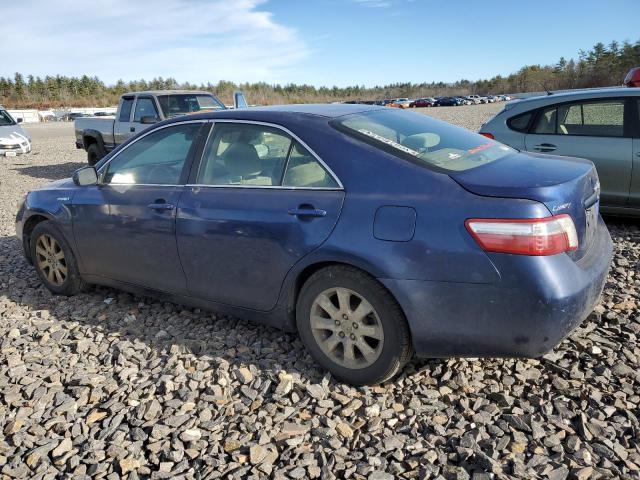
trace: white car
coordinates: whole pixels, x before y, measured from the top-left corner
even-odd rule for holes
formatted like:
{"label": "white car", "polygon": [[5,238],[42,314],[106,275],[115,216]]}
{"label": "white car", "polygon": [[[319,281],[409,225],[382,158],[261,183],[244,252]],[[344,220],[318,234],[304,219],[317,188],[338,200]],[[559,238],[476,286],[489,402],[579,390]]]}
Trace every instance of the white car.
{"label": "white car", "polygon": [[0,156],[11,157],[21,154],[25,154],[31,152],[31,139],[27,133],[23,130],[19,124],[21,120],[16,121],[4,108],[0,107]]}

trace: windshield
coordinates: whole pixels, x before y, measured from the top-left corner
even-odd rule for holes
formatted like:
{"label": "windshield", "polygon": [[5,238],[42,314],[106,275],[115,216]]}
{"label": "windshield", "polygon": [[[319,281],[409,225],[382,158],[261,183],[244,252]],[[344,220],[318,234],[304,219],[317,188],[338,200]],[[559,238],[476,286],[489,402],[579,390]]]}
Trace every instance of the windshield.
{"label": "windshield", "polygon": [[2,109],[0,109],[0,126],[14,125],[16,123],[14,120],[6,110]]}
{"label": "windshield", "polygon": [[370,144],[401,157],[426,166],[431,166],[450,171],[462,171],[495,161],[515,151],[511,148],[465,129],[435,120],[423,114],[394,110],[383,110],[347,115],[334,122],[334,126]]}
{"label": "windshield", "polygon": [[222,110],[226,107],[216,99],[213,95],[203,94],[176,94],[174,95],[164,95],[158,96],[158,100],[164,115],[167,118],[174,116],[213,110]]}

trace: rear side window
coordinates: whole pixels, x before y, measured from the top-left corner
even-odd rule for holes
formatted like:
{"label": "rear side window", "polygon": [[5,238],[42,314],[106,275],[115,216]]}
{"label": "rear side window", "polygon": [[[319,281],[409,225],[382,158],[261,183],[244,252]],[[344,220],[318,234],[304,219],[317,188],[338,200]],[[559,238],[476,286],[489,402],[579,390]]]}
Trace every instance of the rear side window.
{"label": "rear side window", "polygon": [[118,119],[119,122],[129,122],[131,117],[131,113],[134,100],[133,98],[123,98]]}
{"label": "rear side window", "polygon": [[542,134],[552,134],[576,136],[587,136],[620,137],[624,136],[624,116],[625,104],[624,100],[587,101],[578,103],[566,104],[545,108],[540,114],[533,129],[533,133]]}
{"label": "rear side window", "polygon": [[527,132],[531,119],[533,115],[533,112],[528,112],[523,114],[518,115],[509,119],[507,123],[509,127],[513,130],[520,132]]}
{"label": "rear side window", "polygon": [[283,186],[293,187],[320,188],[338,188],[338,184],[310,152],[297,142],[294,142],[289,157],[286,171],[283,183]]}

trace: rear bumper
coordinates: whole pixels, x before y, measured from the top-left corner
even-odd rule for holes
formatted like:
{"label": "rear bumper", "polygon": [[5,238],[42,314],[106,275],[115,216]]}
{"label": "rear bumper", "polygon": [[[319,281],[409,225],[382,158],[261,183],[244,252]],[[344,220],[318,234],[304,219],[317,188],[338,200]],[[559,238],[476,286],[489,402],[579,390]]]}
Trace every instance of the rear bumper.
{"label": "rear bumper", "polygon": [[501,282],[494,284],[479,284],[380,279],[401,304],[409,323],[416,352],[421,357],[537,357],[549,351],[565,338],[590,314],[597,303],[605,283],[612,256],[612,240],[604,223],[600,217],[597,233],[589,252],[576,263],[566,254],[542,257],[496,254],[489,255],[501,275]]}

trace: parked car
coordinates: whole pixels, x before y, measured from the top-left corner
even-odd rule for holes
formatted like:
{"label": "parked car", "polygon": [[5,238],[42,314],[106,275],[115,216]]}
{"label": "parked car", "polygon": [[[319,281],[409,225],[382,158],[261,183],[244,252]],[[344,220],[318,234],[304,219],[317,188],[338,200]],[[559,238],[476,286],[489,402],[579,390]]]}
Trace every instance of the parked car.
{"label": "parked car", "polygon": [[113,113],[104,111],[94,112],[93,116],[102,117],[108,117],[115,116],[115,112]]}
{"label": "parked car", "polygon": [[454,97],[459,101],[459,105],[471,105],[474,103],[470,100],[464,97],[456,96],[458,97]]}
{"label": "parked car", "polygon": [[435,99],[428,97],[426,98],[422,98],[416,99],[410,103],[409,107],[414,108],[419,108],[430,107],[434,106],[435,100]]}
{"label": "parked car", "polygon": [[459,98],[453,97],[443,97],[436,101],[436,105],[434,106],[459,106],[463,104],[461,100]]}
{"label": "parked car", "polygon": [[0,105],[0,156],[11,157],[31,152],[31,138],[20,126],[22,119],[16,120]]}
{"label": "parked car", "polygon": [[89,164],[93,165],[117,146],[130,137],[159,121],[179,115],[191,114],[211,110],[223,110],[227,108],[212,94],[208,92],[173,90],[166,91],[151,91],[127,93],[122,95],[115,117],[99,117],[78,118],[75,123],[76,148],[83,149],[87,152],[87,160]]}
{"label": "parked car", "polygon": [[602,210],[607,213],[640,216],[640,88],[606,88],[553,94],[524,99],[507,104],[502,111],[481,127],[480,131],[484,135],[521,150],[557,155],[558,161],[565,161],[559,156],[580,157],[593,161],[598,171],[601,191]]}
{"label": "parked car", "polygon": [[339,380],[356,384],[378,383],[396,374],[415,352],[422,357],[473,356],[539,356],[550,350],[590,313],[604,285],[612,253],[612,241],[598,213],[597,175],[591,162],[523,153],[487,138],[418,113],[358,105],[297,105],[211,112],[175,118],[153,125],[93,166],[82,167],[72,177],[29,192],[17,214],[16,233],[44,285],[55,294],[73,295],[87,283],[97,283],[252,319],[298,333],[313,357]]}
{"label": "parked car", "polygon": [[404,109],[405,108],[409,108],[410,104],[411,104],[411,100],[407,98],[396,98],[391,101],[391,102],[386,104],[387,107],[398,108]]}
{"label": "parked car", "polygon": [[481,103],[480,98],[478,95],[469,95],[463,98],[467,99],[471,104],[479,104]]}
{"label": "parked car", "polygon": [[70,121],[74,121],[78,118],[88,116],[83,113],[79,112],[69,112],[61,115],[60,116],[58,120],[61,121],[65,121],[69,122]]}

